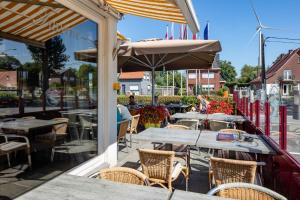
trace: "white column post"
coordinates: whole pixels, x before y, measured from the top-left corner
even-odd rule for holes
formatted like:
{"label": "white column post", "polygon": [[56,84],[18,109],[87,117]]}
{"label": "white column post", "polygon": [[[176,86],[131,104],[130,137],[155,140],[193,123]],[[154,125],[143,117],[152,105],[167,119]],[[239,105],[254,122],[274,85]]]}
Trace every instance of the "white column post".
{"label": "white column post", "polygon": [[117,81],[117,57],[113,58],[113,54],[114,48],[117,48],[117,19],[111,17],[105,18],[107,19],[100,22],[98,34],[99,38],[98,47],[98,111],[98,152],[104,156],[104,162],[108,163],[111,167],[117,164],[117,123],[116,119],[117,107],[117,91],[114,91],[112,87],[113,83]]}

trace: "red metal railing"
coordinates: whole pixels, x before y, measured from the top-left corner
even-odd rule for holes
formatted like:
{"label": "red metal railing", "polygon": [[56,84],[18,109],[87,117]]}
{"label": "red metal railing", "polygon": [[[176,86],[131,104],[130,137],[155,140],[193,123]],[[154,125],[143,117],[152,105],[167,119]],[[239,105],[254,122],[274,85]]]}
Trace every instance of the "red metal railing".
{"label": "red metal railing", "polygon": [[[276,155],[263,156],[263,160],[267,163],[263,170],[264,186],[268,187],[282,194],[289,199],[299,199],[300,193],[300,164],[292,155],[287,152],[287,108],[284,104],[279,107],[279,145],[275,140],[271,138],[271,127],[270,129],[271,121],[270,117],[271,113],[270,106],[270,102],[265,102],[264,107],[264,115],[265,119],[264,124],[264,131],[259,127],[260,123],[260,101],[250,102],[250,99],[243,100],[239,97],[237,91],[234,94],[234,100],[239,113],[243,115],[249,119],[251,123],[245,127],[247,130],[254,131],[253,129],[254,127],[256,133],[263,135],[265,140],[277,153]],[[249,108],[249,111],[246,110]],[[255,122],[253,121],[255,118]]]}

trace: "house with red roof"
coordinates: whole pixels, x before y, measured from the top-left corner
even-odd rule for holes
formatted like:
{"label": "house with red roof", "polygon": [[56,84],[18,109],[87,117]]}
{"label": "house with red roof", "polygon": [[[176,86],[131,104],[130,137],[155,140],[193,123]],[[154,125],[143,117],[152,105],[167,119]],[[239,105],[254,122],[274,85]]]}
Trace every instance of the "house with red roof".
{"label": "house with red roof", "polygon": [[17,89],[17,72],[15,71],[0,71],[0,89],[4,90],[8,90],[13,89],[13,90]]}
{"label": "house with red roof", "polygon": [[151,76],[150,72],[144,71],[140,71],[142,72],[124,72],[120,73],[119,80],[121,87],[120,93],[122,94],[129,95],[150,95],[151,93]]}
{"label": "house with red roof", "polygon": [[[289,50],[289,52],[288,53],[279,55],[272,65],[266,72],[266,76],[267,80],[266,79],[267,87],[267,94],[274,93],[276,93],[280,87],[282,89],[282,93],[285,97],[286,96],[292,95],[293,91],[293,87],[297,87],[300,88],[300,48],[298,48],[294,50]],[[251,85],[253,85],[256,89],[261,88],[261,77],[260,76],[251,81]]]}

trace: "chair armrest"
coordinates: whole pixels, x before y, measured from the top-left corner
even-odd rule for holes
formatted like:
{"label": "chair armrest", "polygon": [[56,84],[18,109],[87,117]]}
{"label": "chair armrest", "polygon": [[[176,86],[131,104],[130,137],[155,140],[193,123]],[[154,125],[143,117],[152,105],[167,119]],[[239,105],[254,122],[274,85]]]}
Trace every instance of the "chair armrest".
{"label": "chair armrest", "polygon": [[12,138],[14,138],[18,139],[19,138],[24,140],[28,147],[30,147],[30,143],[28,138],[26,136],[22,136],[13,134],[0,134],[0,136],[3,136],[7,138],[7,141]]}
{"label": "chair armrest", "polygon": [[0,137],[3,137],[6,143],[7,141],[8,143],[8,139],[6,135],[1,133],[0,132]]}

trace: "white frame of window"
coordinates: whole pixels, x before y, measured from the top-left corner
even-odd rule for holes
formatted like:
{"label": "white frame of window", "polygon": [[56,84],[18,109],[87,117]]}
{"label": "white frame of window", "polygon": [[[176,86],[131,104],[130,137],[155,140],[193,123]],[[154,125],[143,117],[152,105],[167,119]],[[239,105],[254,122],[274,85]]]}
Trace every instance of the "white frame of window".
{"label": "white frame of window", "polygon": [[117,48],[117,25],[118,19],[113,15],[106,12],[98,6],[95,2],[91,1],[77,0],[78,1],[70,0],[55,0],[55,1],[93,21],[98,24],[98,61],[97,65],[98,69],[98,156],[82,164],[69,172],[69,174],[81,176],[86,176],[105,165],[114,166],[117,164],[117,143],[116,116],[117,92],[110,87],[117,81],[117,58],[114,59],[112,53],[115,48]]}
{"label": "white frame of window", "polygon": [[201,78],[204,79],[213,79],[216,77],[214,75],[216,74],[213,72],[208,72],[210,73],[206,72],[204,72],[201,74]]}
{"label": "white frame of window", "polygon": [[292,70],[284,70],[283,73],[283,79],[286,80],[292,80]]}

